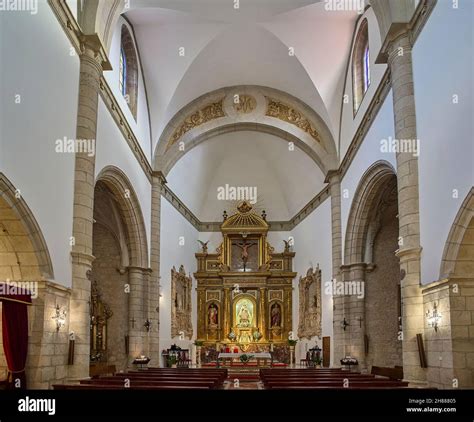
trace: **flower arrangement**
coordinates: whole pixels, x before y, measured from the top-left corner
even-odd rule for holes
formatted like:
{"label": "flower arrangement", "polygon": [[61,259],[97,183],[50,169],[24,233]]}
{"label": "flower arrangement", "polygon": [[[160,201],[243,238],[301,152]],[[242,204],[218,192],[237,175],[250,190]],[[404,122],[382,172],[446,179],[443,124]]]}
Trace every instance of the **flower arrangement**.
{"label": "flower arrangement", "polygon": [[203,346],[204,342],[201,340],[195,340],[194,343],[195,346],[199,347]]}
{"label": "flower arrangement", "polygon": [[296,346],[296,345],[298,341],[297,339],[288,339],[288,342],[289,346]]}
{"label": "flower arrangement", "polygon": [[253,355],[244,354],[240,356],[240,361],[245,364],[249,362],[253,357]]}

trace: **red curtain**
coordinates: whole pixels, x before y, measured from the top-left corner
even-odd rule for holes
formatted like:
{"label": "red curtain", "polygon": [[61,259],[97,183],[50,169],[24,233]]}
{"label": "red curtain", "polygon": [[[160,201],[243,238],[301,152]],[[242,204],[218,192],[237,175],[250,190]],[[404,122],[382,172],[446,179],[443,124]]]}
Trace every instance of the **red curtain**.
{"label": "red curtain", "polygon": [[3,345],[9,372],[9,377],[12,383],[13,388],[27,389],[25,369],[28,345],[28,321],[27,306],[32,303],[30,294],[20,294],[10,295],[0,294],[0,301],[2,301],[2,317]]}

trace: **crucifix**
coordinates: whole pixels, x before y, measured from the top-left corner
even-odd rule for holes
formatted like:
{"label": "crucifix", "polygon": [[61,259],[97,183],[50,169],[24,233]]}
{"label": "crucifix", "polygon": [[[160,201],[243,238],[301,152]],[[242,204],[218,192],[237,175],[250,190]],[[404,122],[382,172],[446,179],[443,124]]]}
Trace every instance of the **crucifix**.
{"label": "crucifix", "polygon": [[249,256],[248,249],[254,245],[256,245],[256,243],[255,242],[251,243],[247,243],[245,239],[243,243],[234,243],[234,245],[242,249],[241,258],[243,263],[243,267],[244,273],[246,270],[246,266]]}
{"label": "crucifix", "polygon": [[133,317],[130,321],[132,323],[132,327],[133,329],[136,321]]}

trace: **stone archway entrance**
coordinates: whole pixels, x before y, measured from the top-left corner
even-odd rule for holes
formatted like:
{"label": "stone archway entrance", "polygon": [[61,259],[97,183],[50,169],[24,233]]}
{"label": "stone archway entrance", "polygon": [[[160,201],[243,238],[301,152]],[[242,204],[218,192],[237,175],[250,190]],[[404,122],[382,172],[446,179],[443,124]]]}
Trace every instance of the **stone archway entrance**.
{"label": "stone archway entrance", "polygon": [[374,218],[369,226],[370,238],[368,247],[373,269],[366,274],[365,295],[365,343],[366,365],[370,372],[372,366],[389,367],[402,366],[402,343],[398,336],[401,326],[401,305],[399,275],[399,259],[394,255],[398,247],[398,221],[397,216],[398,212],[396,179],[394,175],[387,187],[381,195],[378,205],[374,210]]}
{"label": "stone archway entrance", "polygon": [[350,355],[358,360],[361,369],[370,371],[372,366],[394,367],[402,365],[402,343],[399,333],[401,321],[400,281],[399,261],[395,254],[399,247],[397,179],[392,167],[388,162],[380,161],[372,165],[363,176],[355,193],[348,220],[345,243],[345,263],[341,268],[345,287],[357,287],[352,289],[347,288],[342,295],[336,295],[334,299],[335,311],[334,321],[336,362],[344,356]]}
{"label": "stone archway entrance", "polygon": [[145,322],[150,320],[150,312],[158,298],[150,294],[147,241],[144,222],[137,196],[125,174],[117,168],[109,166],[102,170],[98,177],[94,192],[93,255],[95,259],[92,265],[91,279],[92,283],[91,310],[94,314],[91,335],[91,364],[115,365],[117,370],[126,369],[135,358],[144,354],[151,354],[151,346],[157,327],[156,319],[153,329],[145,327]]}

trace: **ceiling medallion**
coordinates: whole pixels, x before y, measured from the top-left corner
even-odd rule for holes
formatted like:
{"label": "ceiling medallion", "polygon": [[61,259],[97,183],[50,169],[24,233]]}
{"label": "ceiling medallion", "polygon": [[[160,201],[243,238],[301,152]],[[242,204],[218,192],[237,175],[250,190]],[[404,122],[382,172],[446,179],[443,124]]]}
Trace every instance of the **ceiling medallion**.
{"label": "ceiling medallion", "polygon": [[241,94],[243,95],[235,95],[234,98],[233,106],[236,112],[243,114],[248,114],[250,113],[256,108],[257,104],[256,100],[253,96],[249,95]]}

